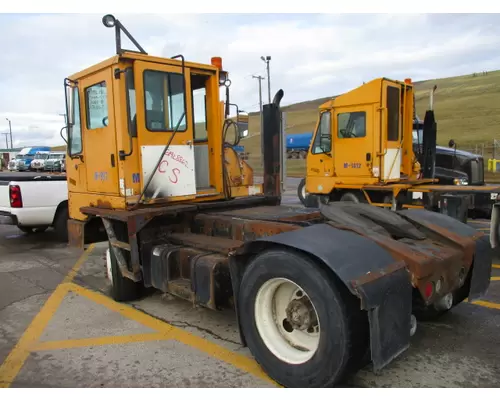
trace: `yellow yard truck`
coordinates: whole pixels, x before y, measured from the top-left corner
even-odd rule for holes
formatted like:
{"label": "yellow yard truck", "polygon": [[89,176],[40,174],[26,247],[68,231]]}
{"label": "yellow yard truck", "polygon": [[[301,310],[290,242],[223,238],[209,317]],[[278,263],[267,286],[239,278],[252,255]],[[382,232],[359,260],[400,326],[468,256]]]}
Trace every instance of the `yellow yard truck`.
{"label": "yellow yard truck", "polygon": [[[235,310],[242,343],[247,346],[266,374],[285,387],[326,387],[335,385],[369,362],[378,371],[409,348],[419,318],[436,318],[467,298],[471,301],[484,295],[489,285],[493,254],[487,236],[452,218],[423,210],[392,211],[365,204],[343,203],[323,205],[315,210],[281,205],[281,185],[284,157],[283,130],[280,102],[285,93],[279,89],[271,103],[264,106],[263,125],[263,184],[254,184],[252,167],[236,155],[230,137],[241,133],[228,117],[230,79],[220,57],[213,57],[210,64],[189,62],[183,56],[159,57],[148,54],[113,15],[105,15],[102,24],[115,30],[116,54],[65,79],[68,149],[67,173],[69,205],[69,244],[79,247],[97,239],[100,226],[109,245],[106,264],[113,298],[117,301],[135,300],[145,288],[154,288],[215,311],[226,308]],[[122,49],[121,34],[126,34],[138,49],[134,51]],[[376,124],[375,113],[367,113],[367,121]]]}

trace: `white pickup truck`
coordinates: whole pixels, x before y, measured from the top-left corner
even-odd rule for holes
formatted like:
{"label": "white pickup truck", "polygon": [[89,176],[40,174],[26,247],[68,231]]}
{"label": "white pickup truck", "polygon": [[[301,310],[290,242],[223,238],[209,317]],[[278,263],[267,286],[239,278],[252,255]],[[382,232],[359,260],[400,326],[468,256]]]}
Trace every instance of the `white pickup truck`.
{"label": "white pickup truck", "polygon": [[68,236],[67,228],[68,212],[68,197],[66,176],[58,175],[7,173],[0,173],[0,224],[15,225],[22,231],[26,233],[42,232],[52,226],[58,239],[66,243]]}

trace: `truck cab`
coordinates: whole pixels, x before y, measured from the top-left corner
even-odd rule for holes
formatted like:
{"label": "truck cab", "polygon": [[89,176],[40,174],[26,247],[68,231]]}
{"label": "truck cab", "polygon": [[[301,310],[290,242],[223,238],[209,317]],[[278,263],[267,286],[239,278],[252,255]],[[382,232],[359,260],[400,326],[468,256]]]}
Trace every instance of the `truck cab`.
{"label": "truck cab", "polygon": [[[48,154],[50,151],[50,147],[46,146],[41,146],[39,147],[31,147],[23,148],[16,157],[16,165],[15,167],[17,171],[29,171],[31,167],[32,162],[38,154]],[[43,157],[42,155],[37,157]]]}

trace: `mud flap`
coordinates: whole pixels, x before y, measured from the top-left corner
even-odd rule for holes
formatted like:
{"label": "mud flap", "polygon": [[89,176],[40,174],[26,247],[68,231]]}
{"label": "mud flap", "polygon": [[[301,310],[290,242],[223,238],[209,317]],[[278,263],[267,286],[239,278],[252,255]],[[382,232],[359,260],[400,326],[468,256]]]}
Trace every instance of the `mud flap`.
{"label": "mud flap", "polygon": [[360,294],[363,306],[368,312],[370,331],[371,354],[374,370],[378,371],[383,368],[402,353],[409,348],[410,339],[412,304],[412,286],[407,269],[398,269],[392,273],[356,287],[356,291]]}
{"label": "mud flap", "polygon": [[488,236],[484,236],[476,240],[476,249],[473,264],[471,280],[468,298],[469,302],[479,298],[485,295],[489,287],[492,268],[492,263],[493,253]]}

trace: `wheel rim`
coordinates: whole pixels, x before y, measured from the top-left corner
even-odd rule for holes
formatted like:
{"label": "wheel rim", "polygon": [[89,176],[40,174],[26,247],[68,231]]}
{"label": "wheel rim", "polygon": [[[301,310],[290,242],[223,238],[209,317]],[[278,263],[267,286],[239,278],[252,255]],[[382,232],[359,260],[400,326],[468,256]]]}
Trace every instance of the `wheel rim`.
{"label": "wheel rim", "polygon": [[256,297],[254,310],[257,329],[265,345],[277,358],[289,364],[303,364],[313,357],[318,348],[320,337],[320,327],[318,315],[308,295],[300,286],[285,278],[273,278],[265,283],[259,290]]}
{"label": "wheel rim", "polygon": [[106,262],[107,278],[110,283],[113,284],[113,279],[111,265],[111,260],[110,249],[107,249],[106,252]]}
{"label": "wheel rim", "polygon": [[301,192],[303,199],[306,199],[306,194],[305,185],[304,185],[301,190]]}

